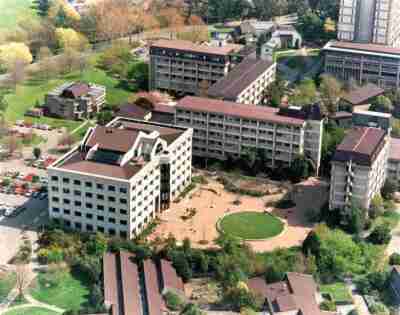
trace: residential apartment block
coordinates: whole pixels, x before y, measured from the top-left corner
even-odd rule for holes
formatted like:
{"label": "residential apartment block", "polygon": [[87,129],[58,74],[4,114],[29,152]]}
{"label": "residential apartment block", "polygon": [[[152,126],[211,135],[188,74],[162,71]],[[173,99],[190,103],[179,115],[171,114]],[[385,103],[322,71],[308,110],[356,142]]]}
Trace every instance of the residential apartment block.
{"label": "residential apartment block", "polygon": [[330,198],[330,209],[345,209],[349,207],[354,203],[366,209],[369,208],[371,200],[381,189],[384,183],[386,176],[387,161],[389,154],[389,138],[385,131],[377,128],[363,127],[358,127],[349,131],[342,143],[338,146],[335,154],[332,160]]}
{"label": "residential apartment block", "polygon": [[208,96],[213,98],[245,104],[251,104],[260,105],[265,97],[265,93],[269,85],[275,81],[276,75],[276,63],[271,60],[265,60],[258,58],[246,58],[223,78],[222,78],[208,90]]}
{"label": "residential apartment block", "polygon": [[269,167],[288,166],[299,154],[303,154],[312,160],[317,171],[320,165],[323,122],[318,106],[312,106],[309,112],[305,112],[298,108],[279,109],[268,107],[242,104],[212,99],[187,96],[178,102],[176,108],[175,123],[179,126],[190,127],[194,129],[193,140],[193,152],[194,156],[213,158],[224,160],[229,156],[238,158],[246,149],[253,148],[262,153]]}
{"label": "residential apartment block", "polygon": [[150,81],[149,86],[150,90],[157,90],[185,94],[198,95],[202,93],[202,89],[206,93],[207,89],[227,74],[232,66],[232,59],[231,55],[239,51],[242,47],[241,45],[229,44],[221,46],[196,45],[189,41],[177,40],[160,40],[151,45],[150,50]]}
{"label": "residential apartment block", "polygon": [[89,232],[103,232],[110,235],[118,235],[125,238],[131,238],[140,233],[158,212],[169,207],[170,200],[176,197],[191,181],[192,141],[192,129],[179,127],[124,118],[116,118],[105,127],[97,126],[89,130],[80,144],[58,160],[48,168],[49,182],[49,215],[54,221],[73,229]]}
{"label": "residential apartment block", "polygon": [[388,160],[387,167],[387,178],[397,186],[397,189],[400,189],[400,139],[396,138],[391,138],[390,141],[390,147]]}
{"label": "residential apartment block", "polygon": [[352,41],[360,43],[371,43],[385,45],[393,47],[400,47],[400,2],[397,0],[341,0],[338,28],[338,39],[342,41]]}
{"label": "residential apartment block", "polygon": [[93,84],[79,83],[81,82],[73,83],[69,82],[62,85],[46,95],[44,109],[46,115],[68,119],[76,120],[77,119],[90,118],[100,111],[105,102],[106,92],[106,88],[103,86]]}
{"label": "residential apartment block", "polygon": [[400,48],[393,48],[385,46],[370,44],[363,44],[347,42],[341,42],[331,41],[325,45],[323,49],[324,61],[324,72],[334,76],[344,81],[355,80],[359,85],[363,85],[367,83],[372,83],[384,89],[389,89],[400,88]]}

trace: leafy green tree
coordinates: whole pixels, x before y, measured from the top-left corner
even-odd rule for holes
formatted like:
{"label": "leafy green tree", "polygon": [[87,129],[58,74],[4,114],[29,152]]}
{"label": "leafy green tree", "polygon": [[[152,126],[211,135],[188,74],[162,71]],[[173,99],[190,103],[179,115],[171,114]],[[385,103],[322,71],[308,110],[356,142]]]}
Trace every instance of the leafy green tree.
{"label": "leafy green tree", "polygon": [[87,243],[86,242],[87,251],[89,255],[102,256],[105,252],[107,248],[108,243],[107,239],[104,235],[100,233],[97,233],[89,236],[89,239]]}
{"label": "leafy green tree", "polygon": [[184,304],[184,302],[181,297],[177,294],[171,291],[167,291],[163,296],[167,306],[171,311],[177,311],[181,310]]}
{"label": "leafy green tree", "polygon": [[396,253],[394,253],[390,256],[389,260],[389,264],[392,265],[400,265],[400,254]]}
{"label": "leafy green tree", "polygon": [[186,282],[192,278],[192,271],[189,263],[183,252],[176,252],[172,257],[172,259],[173,265],[176,270],[177,274]]}
{"label": "leafy green tree", "polygon": [[355,203],[352,203],[352,204],[349,210],[350,214],[348,220],[347,228],[348,232],[356,235],[360,235],[362,232],[365,226],[366,216],[367,211],[364,209],[360,207]]}
{"label": "leafy green tree", "polygon": [[265,278],[267,282],[267,283],[271,283],[278,282],[283,280],[285,276],[285,272],[286,271],[282,270],[282,266],[273,265],[269,265],[271,266],[268,266],[265,274]]}
{"label": "leafy green tree", "polygon": [[35,147],[33,150],[33,157],[34,155],[35,159],[39,159],[41,155],[41,153],[42,153],[40,148],[39,147]]}
{"label": "leafy green tree", "polygon": [[289,169],[290,173],[289,173],[292,180],[296,182],[298,182],[309,177],[311,174],[312,168],[309,161],[305,157],[304,155],[298,155],[292,162],[290,167]]}
{"label": "leafy green tree", "polygon": [[391,231],[389,226],[385,225],[379,225],[372,231],[368,238],[368,241],[376,245],[385,245],[389,243],[391,239]]}
{"label": "leafy green tree", "polygon": [[113,112],[108,110],[104,110],[96,114],[97,122],[98,124],[103,126],[105,125],[113,119]]}
{"label": "leafy green tree", "polygon": [[134,81],[138,89],[143,90],[148,90],[149,84],[149,67],[147,63],[141,62],[137,62],[133,64],[128,73],[128,77],[129,79]]}
{"label": "leafy green tree", "polygon": [[198,307],[198,306],[192,303],[188,303],[184,308],[180,314],[183,315],[201,315],[203,314],[199,308]]}
{"label": "leafy green tree", "polygon": [[383,198],[387,200],[391,200],[392,199],[395,192],[396,192],[397,188],[395,183],[389,179],[386,179],[386,180],[381,190],[381,194]]}
{"label": "leafy green tree", "polygon": [[384,210],[385,212],[384,205],[384,201],[381,195],[381,194],[378,193],[372,198],[369,211],[369,215],[371,219],[374,219],[383,214]]}
{"label": "leafy green tree", "polygon": [[90,290],[89,301],[91,305],[92,306],[96,309],[101,309],[104,301],[102,290],[99,284],[94,284]]}
{"label": "leafy green tree", "polygon": [[43,17],[47,17],[48,15],[49,9],[51,5],[51,1],[49,0],[34,0],[33,4],[34,4],[36,10],[39,16]]}
{"label": "leafy green tree", "polygon": [[299,106],[307,106],[315,102],[316,99],[317,89],[314,81],[310,79],[306,79],[300,82],[300,83],[295,90],[294,94],[290,97],[290,100],[292,104]]}
{"label": "leafy green tree", "polygon": [[310,254],[318,257],[321,245],[321,240],[318,234],[313,230],[311,231],[310,231],[306,238],[303,242],[302,246],[302,250],[305,255],[309,255]]}
{"label": "leafy green tree", "polygon": [[381,112],[386,113],[390,113],[394,110],[392,102],[387,96],[381,95],[374,98],[371,103],[370,110],[373,111]]}
{"label": "leafy green tree", "polygon": [[327,112],[331,115],[337,112],[337,107],[339,99],[342,93],[342,86],[337,79],[331,76],[327,75],[323,75],[321,78],[320,91],[321,98],[324,106]]}
{"label": "leafy green tree", "polygon": [[319,14],[310,10],[303,15],[299,16],[298,21],[296,27],[302,35],[305,40],[313,41],[320,40],[324,33],[324,21]]}

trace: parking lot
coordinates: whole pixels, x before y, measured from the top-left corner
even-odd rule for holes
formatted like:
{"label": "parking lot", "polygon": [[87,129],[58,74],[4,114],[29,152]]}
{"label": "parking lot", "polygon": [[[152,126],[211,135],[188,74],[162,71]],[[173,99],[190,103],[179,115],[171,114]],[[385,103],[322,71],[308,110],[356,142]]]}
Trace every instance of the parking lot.
{"label": "parking lot", "polygon": [[0,193],[0,203],[15,207],[17,208],[22,207],[24,210],[18,214],[7,217],[0,215],[0,265],[8,263],[10,260],[16,253],[22,241],[22,237],[24,233],[30,238],[33,243],[37,240],[36,232],[44,224],[48,222],[48,199],[43,199],[7,194]]}

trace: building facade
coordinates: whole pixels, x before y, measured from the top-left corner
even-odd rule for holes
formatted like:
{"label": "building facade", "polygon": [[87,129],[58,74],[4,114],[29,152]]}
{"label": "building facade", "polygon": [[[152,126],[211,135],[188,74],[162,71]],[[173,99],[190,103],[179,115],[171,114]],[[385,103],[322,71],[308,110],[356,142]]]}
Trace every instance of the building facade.
{"label": "building facade", "polygon": [[104,104],[106,99],[106,88],[103,86],[93,84],[79,83],[73,83],[69,82],[62,85],[46,95],[44,109],[46,115],[67,119],[77,120],[78,119],[90,118],[99,112]]}
{"label": "building facade", "polygon": [[192,129],[173,127],[173,126],[121,118],[116,118],[105,127],[98,126],[89,130],[80,144],[58,160],[48,168],[49,180],[49,214],[51,219],[69,228],[89,232],[101,232],[126,238],[131,238],[139,234],[156,215],[160,211],[169,207],[170,201],[178,195],[191,181],[192,137]]}
{"label": "building facade", "polygon": [[268,167],[288,166],[299,154],[303,154],[312,160],[317,171],[320,164],[323,127],[323,121],[319,112],[313,113],[305,113],[297,108],[289,108],[281,111],[275,108],[261,106],[241,104],[212,99],[193,97],[186,97],[179,101],[176,107],[175,124],[179,126],[190,127],[194,129],[193,142],[193,152],[195,156],[225,160],[229,157],[238,158],[249,149],[255,149],[262,153]]}
{"label": "building facade", "polygon": [[347,209],[353,204],[369,209],[370,203],[373,197],[380,192],[386,177],[386,170],[389,153],[389,138],[385,131],[377,128],[360,127],[353,129],[348,133],[343,141],[338,147],[332,160],[330,196],[330,209]]}
{"label": "building facade", "polygon": [[371,43],[396,47],[400,47],[400,3],[396,0],[341,0],[338,28],[338,39],[342,41],[352,41],[360,43]]}
{"label": "building facade", "polygon": [[400,49],[370,44],[362,44],[346,42],[339,42],[331,41],[325,45],[323,49],[324,61],[324,72],[336,77],[341,80],[346,81],[354,80],[357,84],[361,85],[372,83],[384,89],[391,89],[400,88]]}
{"label": "building facade", "polygon": [[215,47],[204,45],[197,45],[187,41],[177,40],[160,40],[150,46],[150,78],[149,86],[150,90],[157,90],[182,94],[197,95],[207,91],[208,88],[226,75],[232,66],[231,58],[231,54],[239,51],[243,47],[240,45],[230,44]]}
{"label": "building facade", "polygon": [[265,97],[265,93],[270,84],[274,82],[276,77],[276,63],[271,60],[265,60],[258,58],[247,58],[239,64],[223,78],[222,78],[208,90],[208,96],[213,98],[240,103],[245,104],[251,104],[260,105]]}
{"label": "building facade", "polygon": [[387,176],[388,180],[389,180],[396,185],[397,189],[400,189],[400,139],[396,138],[391,138],[390,141],[390,149],[387,168]]}

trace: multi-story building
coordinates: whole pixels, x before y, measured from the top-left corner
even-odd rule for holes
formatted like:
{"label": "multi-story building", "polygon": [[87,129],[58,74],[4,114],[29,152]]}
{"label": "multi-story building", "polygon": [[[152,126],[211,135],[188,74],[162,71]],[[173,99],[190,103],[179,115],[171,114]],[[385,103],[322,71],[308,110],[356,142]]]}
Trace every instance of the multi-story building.
{"label": "multi-story building", "polygon": [[323,127],[323,121],[318,107],[311,106],[310,112],[305,112],[298,108],[279,109],[261,106],[241,104],[219,100],[187,96],[179,101],[176,107],[175,123],[179,126],[190,127],[194,129],[193,142],[193,152],[194,156],[226,160],[229,156],[237,158],[249,148],[253,148],[262,153],[269,167],[288,166],[299,154],[303,154],[312,160],[317,171],[320,164]]}
{"label": "multi-story building", "polygon": [[103,86],[92,84],[80,83],[73,83],[69,82],[62,85],[46,95],[45,100],[44,111],[46,115],[69,119],[82,119],[91,117],[100,111],[105,102],[106,92],[106,88]]}
{"label": "multi-story building", "polygon": [[368,83],[373,83],[384,89],[389,89],[400,88],[400,48],[394,48],[380,45],[370,44],[363,44],[347,42],[339,42],[331,41],[325,45],[323,49],[324,59],[324,72],[334,76],[344,81],[353,80],[360,85]]}
{"label": "multi-story building", "polygon": [[221,46],[196,45],[189,41],[177,40],[160,40],[150,46],[150,78],[149,86],[150,90],[156,90],[195,95],[200,95],[204,89],[205,94],[209,87],[227,74],[232,66],[231,54],[239,52],[242,47],[241,45],[229,44]]}
{"label": "multi-story building", "polygon": [[246,104],[251,104],[260,105],[264,99],[266,90],[270,84],[275,81],[276,73],[276,63],[271,60],[265,60],[258,58],[246,58],[224,77],[212,86],[208,91],[208,96],[214,98]]}
{"label": "multi-story building", "polygon": [[400,47],[400,4],[398,0],[341,0],[338,28],[338,38],[342,41],[352,41],[360,43],[371,43],[385,45],[393,47]]}
{"label": "multi-story building", "polygon": [[378,193],[383,185],[386,177],[386,173],[387,161],[389,153],[389,138],[385,131],[377,128],[361,127],[354,128],[347,134],[342,143],[338,146],[335,154],[332,160],[330,196],[330,209],[346,209],[353,204],[368,209],[372,198]]}
{"label": "multi-story building", "polygon": [[49,215],[54,221],[67,227],[88,232],[97,231],[128,238],[132,238],[143,230],[146,226],[161,210],[169,207],[170,200],[176,197],[191,181],[192,139],[192,129],[178,127],[123,118],[116,118],[105,127],[97,126],[89,130],[80,144],[55,162],[48,168],[49,180]]}
{"label": "multi-story building", "polygon": [[400,187],[400,139],[396,138],[391,138],[390,141],[390,147],[388,160],[387,171],[387,178],[396,185],[398,190]]}

